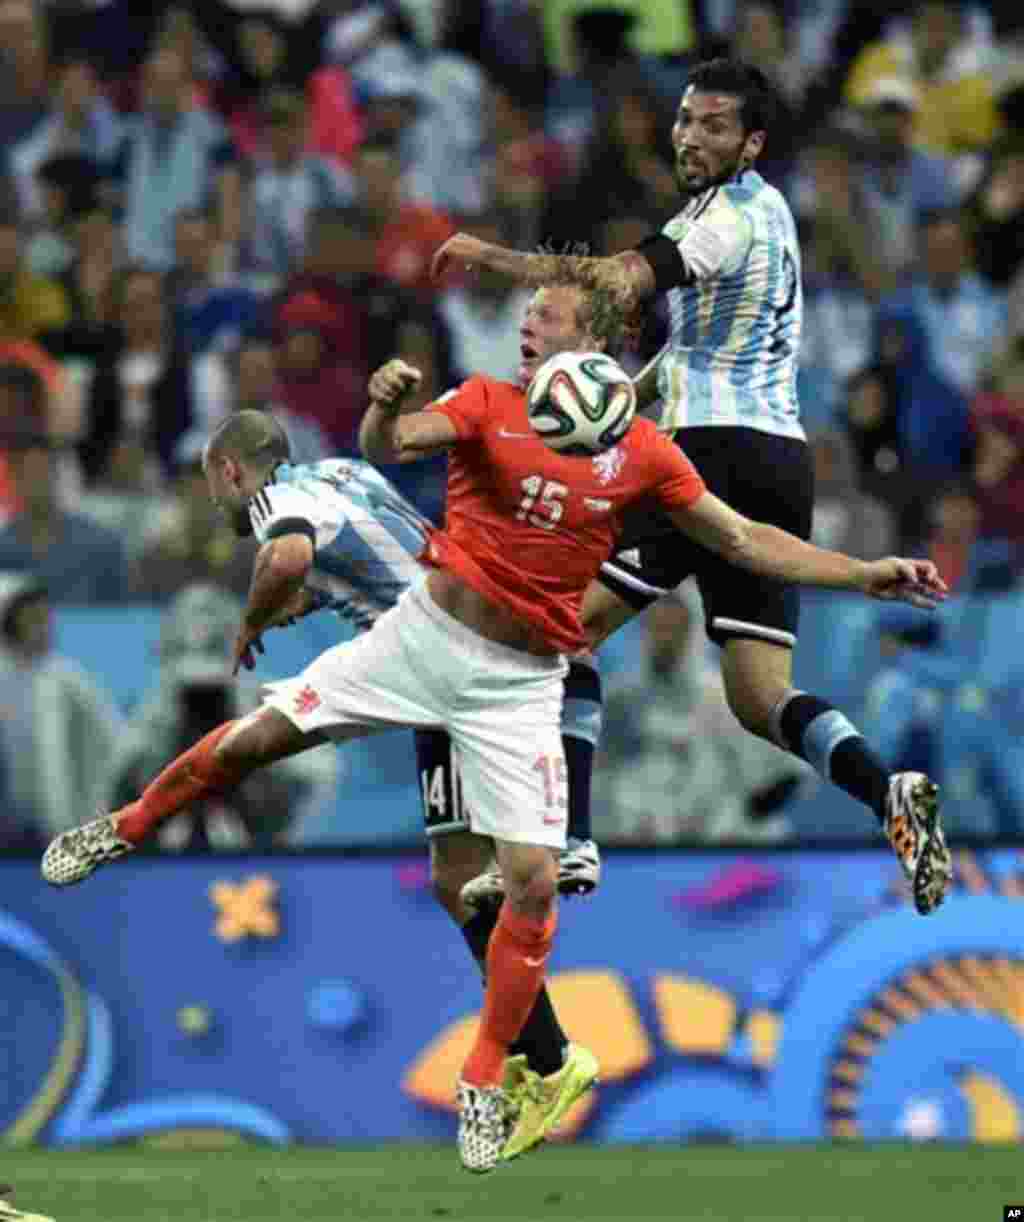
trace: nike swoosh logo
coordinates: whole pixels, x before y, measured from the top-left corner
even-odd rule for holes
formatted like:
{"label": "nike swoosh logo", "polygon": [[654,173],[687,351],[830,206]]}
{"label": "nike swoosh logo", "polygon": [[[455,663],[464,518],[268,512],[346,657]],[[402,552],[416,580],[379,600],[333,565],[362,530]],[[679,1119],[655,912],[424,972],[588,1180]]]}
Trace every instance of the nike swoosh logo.
{"label": "nike swoosh logo", "polygon": [[538,958],[532,958],[524,955],[523,959],[526,965],[533,967],[539,967],[543,966],[546,960],[546,955]]}
{"label": "nike swoosh logo", "polygon": [[534,439],[535,435],[532,433],[516,433],[510,432],[503,427],[500,427],[498,433],[500,437],[508,439]]}

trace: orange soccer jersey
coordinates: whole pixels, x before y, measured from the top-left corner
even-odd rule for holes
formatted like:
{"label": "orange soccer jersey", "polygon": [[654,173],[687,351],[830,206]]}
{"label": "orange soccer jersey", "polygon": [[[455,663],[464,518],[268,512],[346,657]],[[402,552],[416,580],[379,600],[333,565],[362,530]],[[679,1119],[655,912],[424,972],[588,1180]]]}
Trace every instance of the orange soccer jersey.
{"label": "orange soccer jersey", "polygon": [[459,436],[450,453],[445,528],[434,533],[424,556],[425,563],[448,569],[489,600],[498,603],[538,629],[553,647],[571,654],[585,644],[580,615],[583,593],[613,549],[624,509],[641,498],[649,498],[667,510],[692,505],[706,490],[700,475],[679,448],[645,419],[637,419],[623,441],[611,450],[591,457],[558,455],[531,431],[524,392],[513,385],[478,375],[431,406],[449,417]]}

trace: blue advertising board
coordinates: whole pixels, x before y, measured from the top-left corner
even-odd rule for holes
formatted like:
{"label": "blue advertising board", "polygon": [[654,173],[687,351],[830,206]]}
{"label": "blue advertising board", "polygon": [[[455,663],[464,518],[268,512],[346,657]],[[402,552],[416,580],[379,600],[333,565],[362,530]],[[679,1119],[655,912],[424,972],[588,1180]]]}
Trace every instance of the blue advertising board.
{"label": "blue advertising board", "polygon": [[[125,861],[68,892],[45,888],[32,861],[0,863],[0,1137],[57,1146],[110,1142],[173,1130],[225,1130],[275,1142],[350,1143],[447,1140],[454,1132],[453,1083],[480,1005],[480,980],[461,939],[431,897],[422,858],[296,857]],[[593,1048],[602,1063],[602,1086],[568,1118],[565,1136],[598,1142],[935,1138],[989,1141],[1019,1140],[1024,1112],[1024,854],[1002,850],[958,856],[958,891],[927,920],[913,913],[891,855],[879,852],[625,853],[608,855],[605,883],[594,898],[565,902],[549,980],[569,1035]]]}

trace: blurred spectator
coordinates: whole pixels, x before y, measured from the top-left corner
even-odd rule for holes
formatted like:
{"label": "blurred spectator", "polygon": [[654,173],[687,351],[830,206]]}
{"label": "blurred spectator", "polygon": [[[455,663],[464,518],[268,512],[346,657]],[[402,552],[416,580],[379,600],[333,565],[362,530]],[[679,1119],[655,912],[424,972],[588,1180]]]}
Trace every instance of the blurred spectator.
{"label": "blurred spectator", "polygon": [[741,0],[736,9],[735,23],[727,50],[729,56],[750,64],[762,71],[775,89],[777,96],[777,113],[773,116],[770,138],[758,160],[757,171],[775,186],[782,189],[793,169],[800,124],[810,80],[811,66],[801,59],[796,30],[779,0]]}
{"label": "blurred spectator", "polygon": [[9,448],[9,461],[15,496],[21,508],[0,530],[0,569],[35,575],[43,582],[53,602],[83,604],[120,602],[124,595],[126,573],[124,551],[120,539],[91,520],[65,509],[60,502],[56,456],[47,435],[19,436]]}
{"label": "blurred spectator", "polygon": [[633,56],[673,56],[693,49],[696,31],[695,14],[691,5],[670,0],[615,0],[614,4],[595,4],[593,0],[547,0],[540,8],[546,42],[548,63],[559,75],[579,70],[581,53],[623,53]]}
{"label": "blurred spectator", "polygon": [[442,3],[435,7],[437,23],[434,46],[420,45],[398,5],[346,3],[334,6],[337,14],[329,35],[330,57],[351,72],[362,105],[368,138],[390,137],[397,146],[410,197],[440,210],[461,213],[478,213],[485,204],[486,82],[478,64],[458,53],[449,35],[456,32],[467,6]]}
{"label": "blurred spectator", "polygon": [[80,56],[73,56],[58,67],[54,89],[54,102],[48,114],[18,143],[7,154],[8,170],[17,186],[22,214],[27,221],[38,221],[44,214],[41,184],[37,181],[40,169],[55,158],[81,157],[91,167],[94,179],[111,170],[122,139],[122,123],[101,92],[92,64]]}
{"label": "blurred spectator", "polygon": [[779,808],[809,769],[780,749],[743,731],[729,710],[717,666],[707,657],[697,594],[688,590],[681,600],[665,597],[646,611],[643,669],[621,685],[610,684],[606,698],[602,756],[595,779],[595,833],[601,841],[672,843],[685,840],[757,842],[774,841],[788,836],[788,825]]}
{"label": "blurred spectator", "polygon": [[33,274],[23,256],[23,238],[17,219],[9,213],[0,212],[0,339],[32,339],[49,329],[64,326],[69,316],[68,302],[61,286],[52,280]]}
{"label": "blurred spectator", "polygon": [[75,252],[72,229],[77,220],[99,208],[100,177],[94,162],[78,154],[59,154],[44,161],[35,174],[42,201],[41,221],[26,247],[25,262],[34,274],[61,279],[74,260]]}
{"label": "blurred spectator", "polygon": [[71,261],[59,277],[70,308],[70,316],[63,326],[46,331],[40,338],[48,350],[69,368],[75,367],[81,380],[88,381],[91,377],[95,360],[115,334],[115,291],[120,253],[121,232],[109,212],[98,209],[69,220],[65,228],[71,251]]}
{"label": "blurred spectator", "polygon": [[[604,95],[605,82],[625,65],[638,69],[637,57],[627,41],[637,22],[637,16],[620,5],[610,9],[593,9],[573,14],[571,25],[557,31],[549,24],[551,11],[557,6],[546,4],[544,13],[547,36],[561,41],[571,28],[571,42],[564,55],[550,61],[558,64],[559,74],[553,82],[547,98],[546,129],[566,149],[573,161],[572,170],[578,173],[582,168],[580,157],[593,140],[605,109],[615,110],[616,97]],[[569,20],[565,13],[561,20]]]}
{"label": "blurred spectator", "polygon": [[985,151],[997,134],[998,124],[986,62],[978,47],[967,40],[963,9],[957,0],[919,0],[912,10],[909,31],[905,37],[898,34],[865,47],[854,62],[845,85],[846,101],[858,107],[869,103],[872,86],[881,78],[901,78],[916,84],[921,99],[914,118],[915,142],[933,154],[951,156]]}
{"label": "blurred spectator", "polygon": [[0,573],[0,745],[5,759],[9,796],[18,812],[43,842],[80,822],[84,813],[95,811],[104,800],[121,725],[112,701],[93,679],[69,660],[54,651],[52,613],[45,583],[22,573]]}
{"label": "blurred spectator", "polygon": [[[234,597],[214,587],[193,584],[182,591],[166,611],[161,632],[159,685],[133,717],[114,763],[109,802],[118,807],[139,793],[169,761],[220,724],[253,711],[261,701],[261,683],[247,676],[231,677],[232,650],[243,607]],[[265,777],[252,778],[226,798],[197,805],[164,824],[156,839],[163,851],[234,849],[268,850],[288,841],[289,828],[314,790],[333,783],[336,766],[333,746],[284,761]]]}
{"label": "blurred spectator", "polygon": [[838,431],[814,434],[809,437],[814,470],[815,503],[811,538],[818,546],[831,550],[840,550],[867,560],[873,560],[892,554],[895,548],[896,534],[893,520],[885,505],[859,489],[853,448],[849,440]]}
{"label": "blurred spectator", "polygon": [[239,540],[228,523],[224,521],[211,500],[202,467],[204,436],[191,432],[183,437],[175,450],[175,474],[173,501],[149,538],[142,541],[142,549],[130,573],[128,596],[141,601],[167,603],[189,584],[200,582],[228,590],[243,599],[249,588],[256,548],[252,540]]}
{"label": "blurred spectator", "polygon": [[[454,369],[458,379],[463,380],[481,371],[499,379],[514,381],[519,362],[519,333],[530,291],[516,285],[507,278],[479,268],[468,276],[465,283],[444,293],[438,303],[439,312],[447,324],[451,339]],[[498,221],[476,219],[471,227],[472,233],[485,241],[507,245],[507,237]]]}
{"label": "blurred spectator", "polygon": [[502,216],[511,247],[527,248],[539,241],[541,217],[547,205],[548,196],[560,186],[569,171],[569,158],[563,147],[543,130],[543,91],[532,97],[523,90],[520,83],[506,79],[491,84],[491,142],[494,150],[491,208]]}
{"label": "blurred spectator", "polygon": [[310,5],[302,21],[291,18],[270,5],[236,8],[220,0],[193,0],[190,9],[202,34],[220,58],[225,69],[212,84],[210,99],[228,125],[236,146],[246,157],[255,158],[264,150],[265,127],[261,101],[272,89],[296,90],[305,95],[309,113],[308,152],[334,160],[340,167],[348,164],[362,135],[362,121],[355,104],[351,79],[342,67],[321,62],[329,5]]}
{"label": "blurred spectator", "polygon": [[127,78],[135,76],[165,14],[166,4],[139,4],[137,0],[44,0],[46,22],[53,56],[60,63],[70,58],[85,59],[92,64],[109,96],[120,95]]}
{"label": "blurred spectator", "polygon": [[[480,24],[474,40],[478,55],[491,79],[500,78],[515,82],[522,96],[542,102],[547,82],[547,73],[540,6],[530,0],[497,0],[497,2],[481,5],[479,11]],[[452,0],[448,7],[462,17],[469,8]],[[457,33],[456,43],[465,47],[467,55],[473,52],[462,36]]]}
{"label": "blurred spectator", "polygon": [[44,435],[49,429],[47,393],[43,378],[38,371],[26,365],[20,353],[5,354],[4,362],[0,366],[0,520],[5,520],[20,508],[11,471],[9,447],[17,444],[24,435]]}
{"label": "blurred spectator", "polygon": [[116,326],[104,328],[102,345],[97,352],[87,408],[87,433],[79,449],[85,477],[125,492],[153,491],[171,469],[174,446],[194,421],[192,375],[186,353],[173,328],[160,273],[132,265],[120,272],[114,292],[113,308]]}
{"label": "blurred spectator", "polygon": [[981,533],[981,509],[970,489],[965,484],[953,483],[941,489],[933,496],[927,512],[926,554],[935,564],[950,589],[955,592],[968,584],[971,576],[972,555]]}
{"label": "blurred spectator", "polygon": [[966,205],[967,223],[972,234],[975,254],[979,269],[994,285],[1006,287],[1024,265],[1024,133],[1019,133],[994,150],[987,173]]}
{"label": "blurred spectator", "polygon": [[196,358],[211,352],[225,354],[237,349],[243,333],[258,322],[262,306],[260,299],[235,278],[220,273],[215,219],[208,211],[186,210],[178,215],[175,224],[175,267],[169,278],[168,292],[175,312],[176,330],[189,354]]}
{"label": "blurred spectator", "polygon": [[833,127],[826,127],[816,133],[805,153],[806,197],[800,201],[800,213],[812,224],[813,259],[816,266],[826,269],[829,275],[838,275],[851,280],[868,301],[873,303],[892,290],[896,283],[894,271],[887,266],[866,206],[857,189],[857,170],[855,142],[850,134]]}
{"label": "blurred spectator", "polygon": [[341,206],[353,202],[355,187],[351,174],[308,150],[308,115],[302,95],[296,92],[276,91],[268,96],[263,109],[266,122],[266,156],[256,170],[250,192],[251,221],[248,260],[259,272],[271,277],[275,288],[304,255],[309,214],[321,208]]}
{"label": "blurred spectator", "polygon": [[896,407],[901,456],[921,478],[957,476],[966,461],[969,441],[967,404],[978,387],[981,372],[987,364],[997,336],[1006,332],[1006,301],[983,282],[971,268],[969,246],[960,220],[955,214],[937,214],[921,223],[921,271],[905,290],[885,302],[879,310],[880,357],[895,379]]}
{"label": "blurred spectator", "polygon": [[166,271],[174,262],[174,218],[183,210],[215,206],[219,240],[232,248],[237,246],[241,229],[241,181],[232,144],[218,121],[191,104],[189,72],[180,52],[167,48],[152,53],[144,68],[143,110],[130,126],[118,157],[117,174],[123,186],[127,250],[130,258]]}
{"label": "blurred spectator", "polygon": [[1017,569],[1024,568],[1024,423],[1024,337],[1016,335],[995,368],[991,392],[977,396],[971,407],[971,425],[975,443],[973,478],[981,510],[981,533],[986,537],[1001,536],[1013,542]]}
{"label": "blurred spectator", "polygon": [[921,215],[951,209],[956,202],[952,172],[947,162],[924,152],[913,144],[914,116],[920,105],[917,87],[905,79],[880,77],[869,83],[863,97],[862,112],[869,133],[860,161],[857,185],[878,245],[878,250],[887,266],[898,273],[909,267],[916,257],[915,230]]}
{"label": "blurred spectator", "polygon": [[287,283],[275,310],[274,322],[279,350],[278,370],[282,396],[289,411],[320,428],[338,453],[354,454],[359,421],[365,406],[365,387],[371,368],[368,356],[370,318],[357,287],[366,281],[373,250],[367,246],[366,219],[351,210],[318,211],[312,219],[307,254],[300,272]]}
{"label": "blurred spectator", "polygon": [[843,263],[833,258],[827,234],[823,237],[817,225],[810,221],[801,226],[803,245],[804,319],[798,389],[805,428],[821,428],[843,423],[844,397],[848,381],[866,367],[872,358],[874,341],[874,311],[860,284]]}
{"label": "blurred spectator", "polygon": [[424,104],[417,122],[411,129],[405,159],[409,169],[409,188],[411,197],[442,212],[457,214],[478,213],[487,203],[489,180],[489,163],[487,142],[487,87],[484,75],[476,63],[448,49],[443,49],[422,58],[419,68]]}
{"label": "blurred spectator", "polygon": [[390,356],[404,354],[400,346],[402,334],[418,336],[428,326],[443,332],[442,322],[429,312],[424,323],[422,308],[396,284],[373,273],[374,245],[368,241],[368,217],[359,209],[320,211],[312,218],[308,253],[302,269],[288,284],[274,308],[274,324],[278,353],[277,367],[283,404],[291,413],[318,426],[337,453],[356,454],[356,435],[365,404],[366,382],[370,372]]}
{"label": "blurred spectator", "polygon": [[802,58],[797,47],[792,44],[786,26],[786,13],[774,0],[744,0],[736,6],[735,22],[729,49],[730,55],[760,69],[770,81],[792,114],[800,113],[808,83],[809,66]]}
{"label": "blurred spectator", "polygon": [[44,21],[39,8],[30,0],[0,0],[0,150],[10,150],[24,138],[46,114],[49,65]]}
{"label": "blurred spectator", "polygon": [[366,215],[375,249],[375,269],[377,274],[415,292],[424,300],[430,300],[436,294],[436,287],[430,277],[430,262],[435,251],[455,230],[449,217],[428,205],[411,201],[405,196],[401,163],[395,141],[385,137],[365,142],[357,154],[355,170],[360,206]]}
{"label": "blurred spectator", "polygon": [[298,417],[284,407],[276,371],[276,354],[271,336],[255,335],[244,339],[233,363],[234,375],[233,411],[254,410],[268,412],[274,415],[284,427],[291,445],[291,452],[295,463],[314,463],[332,455],[330,444],[315,422]]}
{"label": "blurred spectator", "polygon": [[552,197],[542,223],[543,237],[560,245],[577,241],[593,243],[599,227],[607,218],[638,214],[651,217],[652,226],[678,209],[679,191],[674,177],[669,134],[672,119],[659,104],[655,94],[634,71],[621,70],[608,79],[607,86],[616,103],[603,111],[593,136],[582,157],[581,171],[575,179],[566,182]]}
{"label": "blurred spectator", "polygon": [[841,404],[840,416],[851,439],[858,461],[861,486],[899,513],[913,476],[901,463],[900,442],[897,413],[895,379],[889,369],[880,364],[863,368],[849,378],[845,388],[845,402]]}

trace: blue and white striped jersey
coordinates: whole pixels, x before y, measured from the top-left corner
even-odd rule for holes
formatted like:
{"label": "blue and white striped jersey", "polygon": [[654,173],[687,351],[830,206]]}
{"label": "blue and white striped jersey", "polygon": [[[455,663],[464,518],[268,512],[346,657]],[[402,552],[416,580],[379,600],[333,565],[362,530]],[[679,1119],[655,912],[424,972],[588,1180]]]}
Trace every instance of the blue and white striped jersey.
{"label": "blue and white striped jersey", "polygon": [[782,194],[753,171],[746,171],[738,181],[712,188],[691,200],[661,231],[675,242],[695,282],[669,290],[670,332],[666,353],[659,366],[658,383],[663,405],[660,425],[664,430],[708,425],[747,427],[778,435],[802,438],[796,383],[803,310],[799,245],[793,216]]}
{"label": "blue and white striped jersey", "polygon": [[365,629],[393,605],[422,570],[415,559],[423,549],[430,524],[372,465],[358,459],[330,459],[308,465],[283,464],[276,469],[273,479],[249,501],[250,520],[259,543],[290,533],[307,533],[314,545],[314,563],[306,584],[323,595],[323,605]]}

